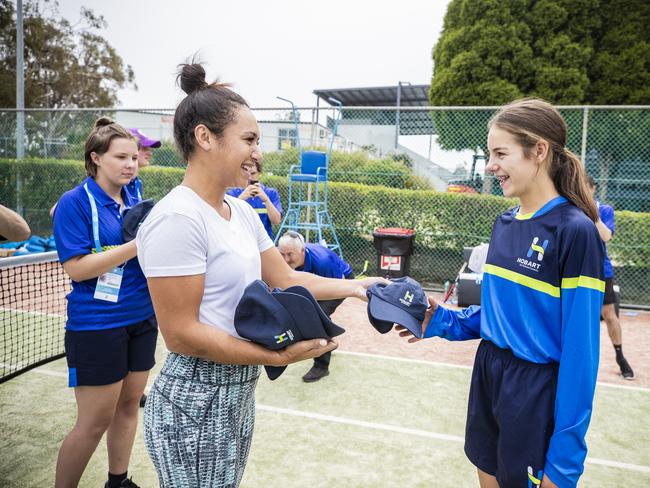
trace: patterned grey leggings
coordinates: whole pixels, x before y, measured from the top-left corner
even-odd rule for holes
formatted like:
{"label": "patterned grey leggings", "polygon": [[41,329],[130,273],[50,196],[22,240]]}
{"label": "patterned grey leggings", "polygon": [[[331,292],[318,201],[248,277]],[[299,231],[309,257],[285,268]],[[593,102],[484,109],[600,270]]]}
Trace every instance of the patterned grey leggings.
{"label": "patterned grey leggings", "polygon": [[243,475],[251,443],[255,417],[255,402],[254,393],[260,370],[259,366],[225,365],[174,353],[170,353],[147,398],[144,414],[144,434],[146,447],[157,471],[161,488],[237,488]]}

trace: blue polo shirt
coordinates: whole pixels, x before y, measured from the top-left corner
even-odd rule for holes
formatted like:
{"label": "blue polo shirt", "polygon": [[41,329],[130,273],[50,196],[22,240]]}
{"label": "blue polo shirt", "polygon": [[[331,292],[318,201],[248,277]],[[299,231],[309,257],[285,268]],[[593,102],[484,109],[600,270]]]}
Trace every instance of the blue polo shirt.
{"label": "blue polo shirt", "polygon": [[143,194],[144,196],[143,189],[141,179],[137,176],[132,180],[131,180],[129,184],[125,185],[124,190],[128,192],[131,197],[136,203],[144,199]]}
{"label": "blue polo shirt", "polygon": [[[600,219],[611,232],[613,237],[615,231],[615,221],[614,210],[612,206],[602,203],[596,200],[597,205]],[[610,259],[607,253],[605,255],[604,267],[605,277],[607,279],[613,278],[614,274],[613,267]]]}
{"label": "blue polo shirt", "polygon": [[[57,205],[54,215],[54,235],[60,262],[64,263],[71,258],[96,252],[93,237],[91,204],[84,187],[85,183],[95,199],[99,222],[99,240],[104,251],[124,243],[122,236],[122,218],[118,204],[99,187],[93,178],[88,177],[78,186],[63,195]],[[126,262],[117,303],[94,299],[97,278],[78,282],[72,281],[72,290],[67,296],[67,329],[76,331],[108,329],[126,326],[146,319],[154,314],[146,280],[136,257]],[[125,206],[130,207],[137,202],[123,189],[122,196]]]}
{"label": "blue polo shirt", "polygon": [[334,278],[348,278],[352,273],[352,267],[345,261],[341,258],[333,251],[326,247],[319,244],[309,243],[305,243],[305,260],[303,266],[296,270],[312,273],[323,277]]}
{"label": "blue polo shirt", "polygon": [[[272,224],[268,216],[268,212],[264,203],[260,197],[247,198],[246,202],[252,206],[258,214],[270,238],[273,239],[273,235]],[[268,187],[261,183],[260,186],[262,188],[269,198],[274,207],[282,214],[283,212],[281,201],[278,191],[274,188]],[[231,188],[226,193],[238,199],[245,188]]]}

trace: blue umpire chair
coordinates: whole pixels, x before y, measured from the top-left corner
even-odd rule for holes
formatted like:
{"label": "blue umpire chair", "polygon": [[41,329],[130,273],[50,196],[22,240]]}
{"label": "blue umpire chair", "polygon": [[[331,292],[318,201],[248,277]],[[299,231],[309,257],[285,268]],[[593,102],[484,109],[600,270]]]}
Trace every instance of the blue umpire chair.
{"label": "blue umpire chair", "polygon": [[[291,101],[280,98],[291,104],[293,109],[297,145],[299,150],[300,158],[300,164],[291,166],[289,174],[288,204],[275,241],[287,230],[302,231],[308,242],[311,231],[315,233],[317,242],[325,245],[342,257],[342,250],[327,207],[328,185],[328,169],[333,143],[341,113],[341,104],[337,100],[331,99],[338,107],[337,113],[334,117],[332,135],[327,153],[320,151],[302,151],[295,107]],[[329,237],[329,242],[325,237]]]}

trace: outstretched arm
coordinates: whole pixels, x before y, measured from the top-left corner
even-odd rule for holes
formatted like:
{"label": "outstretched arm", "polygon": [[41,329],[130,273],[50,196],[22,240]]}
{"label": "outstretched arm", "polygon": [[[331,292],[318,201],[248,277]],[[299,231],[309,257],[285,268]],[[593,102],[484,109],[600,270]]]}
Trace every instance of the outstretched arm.
{"label": "outstretched arm", "polygon": [[3,236],[10,241],[23,241],[29,238],[31,231],[26,221],[16,212],[0,204],[0,235]]}
{"label": "outstretched arm", "polygon": [[374,277],[358,280],[326,278],[310,273],[292,270],[285,262],[277,248],[272,247],[261,253],[262,273],[263,280],[272,287],[285,288],[297,285],[303,286],[309,290],[317,300],[326,300],[350,297],[355,297],[367,301],[366,292],[368,287],[377,282],[389,283],[384,278]]}
{"label": "outstretched arm", "polygon": [[272,351],[254,343],[236,338],[221,330],[203,323],[199,319],[199,311],[204,289],[204,273],[199,275],[160,277],[148,278],[148,284],[160,330],[170,351],[227,364],[259,364],[279,366],[319,356],[336,348],[337,343],[320,339],[299,342],[279,351]]}

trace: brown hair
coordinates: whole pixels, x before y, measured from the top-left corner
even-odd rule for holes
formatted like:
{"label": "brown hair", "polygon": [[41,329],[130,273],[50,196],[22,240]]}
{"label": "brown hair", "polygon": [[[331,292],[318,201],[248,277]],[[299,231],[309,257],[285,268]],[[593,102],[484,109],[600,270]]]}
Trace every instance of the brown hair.
{"label": "brown hair", "polygon": [[567,139],[567,126],[559,111],[549,103],[541,99],[527,98],[514,101],[503,107],[499,111],[489,122],[488,127],[495,126],[512,134],[522,147],[526,158],[530,157],[534,147],[541,139],[549,143],[549,149],[547,159],[548,171],[557,191],[582,210],[595,223],[598,219],[598,211],[589,187],[586,173],[582,164],[578,157],[565,147]]}
{"label": "brown hair", "polygon": [[129,130],[114,122],[107,117],[101,117],[95,122],[94,126],[85,143],[85,147],[84,156],[86,173],[94,178],[97,173],[97,167],[91,156],[92,152],[102,155],[108,151],[112,140],[119,138],[124,138],[137,142],[135,136]]}
{"label": "brown hair", "polygon": [[194,131],[197,125],[204,124],[217,138],[222,135],[227,125],[234,120],[237,109],[243,106],[248,107],[247,102],[239,95],[229,88],[230,85],[216,81],[210,84],[205,81],[206,73],[201,64],[197,63],[179,65],[180,71],[177,78],[181,88],[187,95],[177,107],[174,117],[174,138],[177,146],[185,160],[189,159],[196,146]]}

